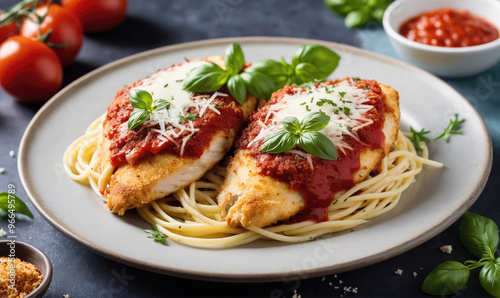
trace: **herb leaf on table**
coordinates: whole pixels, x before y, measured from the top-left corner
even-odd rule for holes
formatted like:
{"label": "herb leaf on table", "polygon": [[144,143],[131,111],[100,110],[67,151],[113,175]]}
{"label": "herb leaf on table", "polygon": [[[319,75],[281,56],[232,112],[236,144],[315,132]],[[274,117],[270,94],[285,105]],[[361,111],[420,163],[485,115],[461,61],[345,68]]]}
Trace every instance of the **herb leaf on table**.
{"label": "herb leaf on table", "polygon": [[449,295],[460,291],[466,284],[471,270],[482,267],[479,276],[480,283],[486,291],[495,297],[500,297],[500,258],[496,259],[494,255],[498,246],[499,238],[499,231],[496,223],[485,217],[469,212],[463,215],[460,231],[460,238],[465,247],[473,254],[480,259],[479,261],[469,260],[462,263],[454,261],[448,261],[439,265],[431,271],[424,281],[422,287],[422,291],[434,295]]}

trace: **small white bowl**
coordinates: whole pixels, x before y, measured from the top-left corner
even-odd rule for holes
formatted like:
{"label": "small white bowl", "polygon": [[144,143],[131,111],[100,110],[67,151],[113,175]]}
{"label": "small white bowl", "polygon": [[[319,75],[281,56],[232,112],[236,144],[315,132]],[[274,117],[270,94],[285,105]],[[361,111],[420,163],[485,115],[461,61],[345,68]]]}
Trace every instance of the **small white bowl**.
{"label": "small white bowl", "polygon": [[466,47],[443,47],[427,45],[410,40],[399,34],[399,29],[402,23],[425,12],[445,8],[468,11],[472,14],[483,18],[500,30],[500,1],[493,0],[397,0],[388,7],[383,17],[383,27],[397,53],[411,63],[429,71],[434,74],[445,77],[462,77],[474,75],[490,68],[500,61],[500,38],[485,44]]}

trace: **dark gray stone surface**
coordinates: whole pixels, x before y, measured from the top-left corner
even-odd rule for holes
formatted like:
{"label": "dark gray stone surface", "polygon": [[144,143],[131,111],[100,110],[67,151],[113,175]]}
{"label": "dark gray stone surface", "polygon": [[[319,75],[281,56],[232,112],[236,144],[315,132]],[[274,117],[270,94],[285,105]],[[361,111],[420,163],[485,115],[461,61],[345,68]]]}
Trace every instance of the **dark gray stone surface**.
{"label": "dark gray stone surface", "polygon": [[[53,228],[38,214],[22,189],[17,170],[16,159],[9,156],[9,150],[17,151],[22,135],[27,125],[40,106],[31,106],[18,103],[10,96],[0,89],[0,167],[5,167],[5,173],[0,175],[0,191],[6,190],[9,183],[16,185],[17,195],[26,201],[36,217],[32,220],[26,219],[18,221],[16,227],[18,240],[25,241],[43,250],[51,259],[54,269],[53,280],[46,297],[60,297],[64,294],[77,297],[292,297],[295,290],[303,297],[413,297],[426,296],[420,289],[426,274],[439,263],[448,260],[464,261],[472,257],[460,243],[458,222],[428,242],[392,259],[361,269],[323,278],[302,279],[297,281],[255,284],[217,283],[188,280],[155,274],[108,260],[78,245]],[[75,62],[65,69],[65,84],[100,66],[126,56],[157,47],[189,41],[213,38],[237,36],[279,36],[302,37],[327,40],[363,47],[387,55],[397,57],[380,27],[351,30],[344,27],[342,19],[329,12],[320,0],[308,1],[287,1],[195,0],[173,1],[151,0],[144,1],[130,0],[127,19],[119,28],[103,33],[86,35],[83,48]],[[500,165],[497,159],[500,153],[500,64],[492,69],[472,78],[447,81],[464,95],[479,111],[487,123],[494,145],[495,160],[490,178],[483,193],[470,210],[500,222],[500,206],[498,202]],[[468,297],[488,296],[478,282],[478,270],[474,271],[466,288],[457,295]],[[442,254],[438,247],[449,244],[453,245],[453,255]],[[0,9],[6,9],[16,1],[0,0]],[[358,293],[343,293],[344,286],[358,287]],[[403,270],[402,276],[395,275],[394,271],[399,268]],[[7,221],[0,221],[0,228],[6,229]],[[485,80],[491,82],[485,86]]]}

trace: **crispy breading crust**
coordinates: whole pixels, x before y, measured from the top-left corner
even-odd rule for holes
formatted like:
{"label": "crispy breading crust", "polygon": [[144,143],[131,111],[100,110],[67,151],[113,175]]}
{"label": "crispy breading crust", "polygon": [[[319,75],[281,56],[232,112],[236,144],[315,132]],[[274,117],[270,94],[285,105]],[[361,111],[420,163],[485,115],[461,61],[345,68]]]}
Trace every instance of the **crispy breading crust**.
{"label": "crispy breading crust", "polygon": [[222,131],[214,136],[211,144],[200,158],[194,158],[180,157],[167,153],[152,155],[148,156],[140,162],[134,165],[126,164],[117,168],[112,177],[109,186],[109,191],[107,195],[108,200],[107,205],[112,212],[123,215],[126,210],[142,206],[149,203],[154,200],[162,198],[171,193],[183,188],[202,177],[206,171],[212,167],[228,152],[234,141],[235,134],[233,130],[230,135],[226,136]]}
{"label": "crispy breading crust", "polygon": [[[121,215],[127,210],[145,205],[155,200],[160,199],[186,186],[202,177],[204,173],[220,161],[233,145],[235,137],[235,132],[232,128],[227,136],[222,130],[216,133],[213,137],[209,147],[204,152],[200,158],[179,157],[168,153],[162,153],[143,157],[137,164],[131,165],[127,164],[118,166],[114,172],[104,194],[108,201],[107,205],[111,212]],[[101,174],[110,163],[109,140],[105,135],[106,128],[105,126],[98,145],[96,170]],[[244,103],[241,107],[245,118],[254,110],[257,102],[255,97],[248,95]],[[224,58],[220,56],[213,56],[202,59],[224,67]]]}

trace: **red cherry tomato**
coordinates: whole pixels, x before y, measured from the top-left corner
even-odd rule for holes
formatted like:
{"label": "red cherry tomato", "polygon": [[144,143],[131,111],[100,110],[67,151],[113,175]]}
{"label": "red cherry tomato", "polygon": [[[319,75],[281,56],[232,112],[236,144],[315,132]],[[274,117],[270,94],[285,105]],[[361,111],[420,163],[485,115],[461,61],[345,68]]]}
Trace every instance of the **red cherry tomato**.
{"label": "red cherry tomato", "polygon": [[63,70],[60,62],[57,56],[52,49],[42,42],[21,36],[14,36],[7,39],[0,47],[0,85],[10,94],[15,97],[21,102],[42,102],[48,99],[58,91],[61,86],[63,77]]}
{"label": "red cherry tomato", "polygon": [[33,39],[38,39],[37,31],[40,30],[40,34],[43,36],[50,32],[49,38],[46,41],[52,46],[54,44],[53,49],[59,58],[63,66],[67,66],[74,61],[82,45],[83,39],[83,29],[78,19],[67,9],[59,5],[52,4],[48,6],[46,5],[37,8],[36,13],[40,16],[46,15],[41,25],[34,21],[32,17],[26,19],[21,26],[20,35]]}
{"label": "red cherry tomato", "polygon": [[15,22],[12,22],[10,23],[0,27],[0,44],[4,42],[7,39],[12,36],[18,35],[19,33],[17,26]]}
{"label": "red cherry tomato", "polygon": [[126,15],[127,5],[127,0],[62,0],[62,5],[68,9],[78,17],[82,24],[85,32],[102,32],[113,28],[122,23]]}

